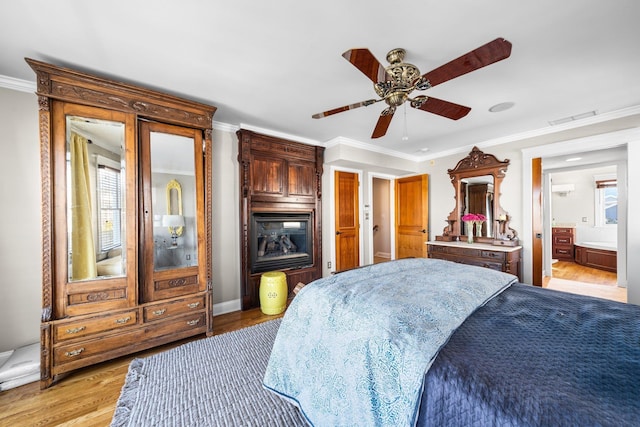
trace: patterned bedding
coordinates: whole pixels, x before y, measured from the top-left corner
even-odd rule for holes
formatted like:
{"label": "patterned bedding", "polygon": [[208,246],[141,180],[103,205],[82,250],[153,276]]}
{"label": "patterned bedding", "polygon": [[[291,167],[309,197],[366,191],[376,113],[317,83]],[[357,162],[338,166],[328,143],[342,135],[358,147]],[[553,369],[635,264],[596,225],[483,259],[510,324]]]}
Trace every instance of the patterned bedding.
{"label": "patterned bedding", "polygon": [[415,425],[425,373],[440,349],[465,319],[479,307],[517,280],[515,276],[487,269],[432,259],[406,259],[361,268],[318,280],[303,288],[287,310],[275,341],[263,383],[266,388],[297,404],[310,423],[319,426],[365,425],[390,426]]}

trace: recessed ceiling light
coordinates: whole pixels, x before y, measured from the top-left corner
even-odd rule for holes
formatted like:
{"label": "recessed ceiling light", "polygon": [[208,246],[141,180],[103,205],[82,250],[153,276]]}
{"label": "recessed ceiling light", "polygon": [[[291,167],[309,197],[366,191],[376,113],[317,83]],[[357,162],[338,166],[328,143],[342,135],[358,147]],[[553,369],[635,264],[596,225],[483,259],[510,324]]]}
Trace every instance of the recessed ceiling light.
{"label": "recessed ceiling light", "polygon": [[495,105],[489,108],[490,113],[491,112],[501,112],[509,109],[513,107],[515,104],[514,102],[504,102]]}
{"label": "recessed ceiling light", "polygon": [[580,157],[571,157],[573,158],[569,158],[564,161],[568,162],[572,162],[577,161],[583,159]]}

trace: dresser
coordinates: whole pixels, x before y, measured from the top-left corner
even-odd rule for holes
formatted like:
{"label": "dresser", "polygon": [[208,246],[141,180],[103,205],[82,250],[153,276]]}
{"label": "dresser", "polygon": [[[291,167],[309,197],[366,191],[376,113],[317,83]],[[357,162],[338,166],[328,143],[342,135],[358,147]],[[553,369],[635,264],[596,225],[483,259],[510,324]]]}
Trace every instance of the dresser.
{"label": "dresser", "polygon": [[568,261],[574,261],[574,244],[575,228],[571,227],[552,227],[552,258],[554,259]]}
{"label": "dresser", "polygon": [[478,266],[509,273],[517,276],[519,281],[522,281],[522,246],[517,246],[509,247],[478,243],[435,241],[427,242],[429,258],[448,260],[460,263]]}

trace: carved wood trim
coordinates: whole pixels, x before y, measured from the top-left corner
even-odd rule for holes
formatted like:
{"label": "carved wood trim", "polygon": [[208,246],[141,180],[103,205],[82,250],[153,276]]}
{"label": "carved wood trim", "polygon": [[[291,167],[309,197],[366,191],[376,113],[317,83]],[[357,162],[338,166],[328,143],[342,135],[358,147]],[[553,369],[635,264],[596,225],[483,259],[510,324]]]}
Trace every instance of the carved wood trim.
{"label": "carved wood trim", "polygon": [[51,155],[50,118],[50,104],[48,98],[44,97],[38,97],[39,109],[40,157],[41,167],[41,201],[42,223],[42,305],[41,322],[49,322],[53,316],[52,298],[53,276],[52,277],[53,265],[53,253],[52,249],[53,241],[52,210],[53,204],[52,200],[53,194],[53,182],[51,174]]}
{"label": "carved wood trim", "polygon": [[[455,174],[468,171],[481,172],[487,169],[491,169],[494,176],[501,178],[505,176],[506,171],[510,162],[508,158],[503,161],[499,161],[493,154],[486,154],[475,146],[466,158],[461,159],[453,169],[448,169],[448,173],[453,181]],[[478,173],[478,175],[482,175],[482,173]]]}
{"label": "carved wood trim", "polygon": [[[206,306],[211,313],[213,310],[213,302],[212,295],[213,291],[212,262],[213,255],[212,240],[213,193],[212,185],[213,181],[212,175],[213,171],[212,134],[212,129],[206,128],[204,131],[204,151],[203,155],[204,159],[205,191],[205,226],[206,242],[205,240],[207,258],[206,261],[206,269],[207,297]],[[212,315],[206,315],[207,335],[213,334],[213,324]]]}
{"label": "carved wood trim", "polygon": [[211,128],[213,115],[217,111],[215,107],[184,99],[168,94],[123,83],[26,58],[27,62],[37,74],[37,94],[46,97],[71,102],[130,113],[149,118],[157,119],[169,123],[205,129]]}
{"label": "carved wood trim", "polygon": [[[494,180],[494,217],[490,226],[496,231],[500,231],[502,235],[491,237],[474,237],[477,242],[492,243],[496,240],[517,240],[517,232],[509,226],[510,216],[502,208],[500,202],[502,180],[505,176],[510,160],[506,159],[500,162],[494,155],[482,152],[479,148],[474,146],[469,155],[459,161],[453,169],[447,169],[454,189],[455,206],[446,219],[447,225],[443,228],[442,240],[451,240],[461,237],[461,215],[462,209],[460,199],[463,178],[469,178],[474,176],[491,175]],[[506,218],[506,220],[496,221],[500,217]]]}

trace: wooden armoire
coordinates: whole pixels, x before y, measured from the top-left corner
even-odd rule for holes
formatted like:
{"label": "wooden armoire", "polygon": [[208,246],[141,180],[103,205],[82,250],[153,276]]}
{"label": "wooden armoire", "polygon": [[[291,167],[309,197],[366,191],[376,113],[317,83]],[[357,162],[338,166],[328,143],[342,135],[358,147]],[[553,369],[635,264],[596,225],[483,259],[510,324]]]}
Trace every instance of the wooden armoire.
{"label": "wooden armoire", "polygon": [[211,175],[212,119],[216,108],[170,95],[33,60],[26,59],[37,75],[42,178],[43,302],[41,325],[41,387],[48,387],[63,374],[96,363],[195,335],[212,333],[211,222]]}

